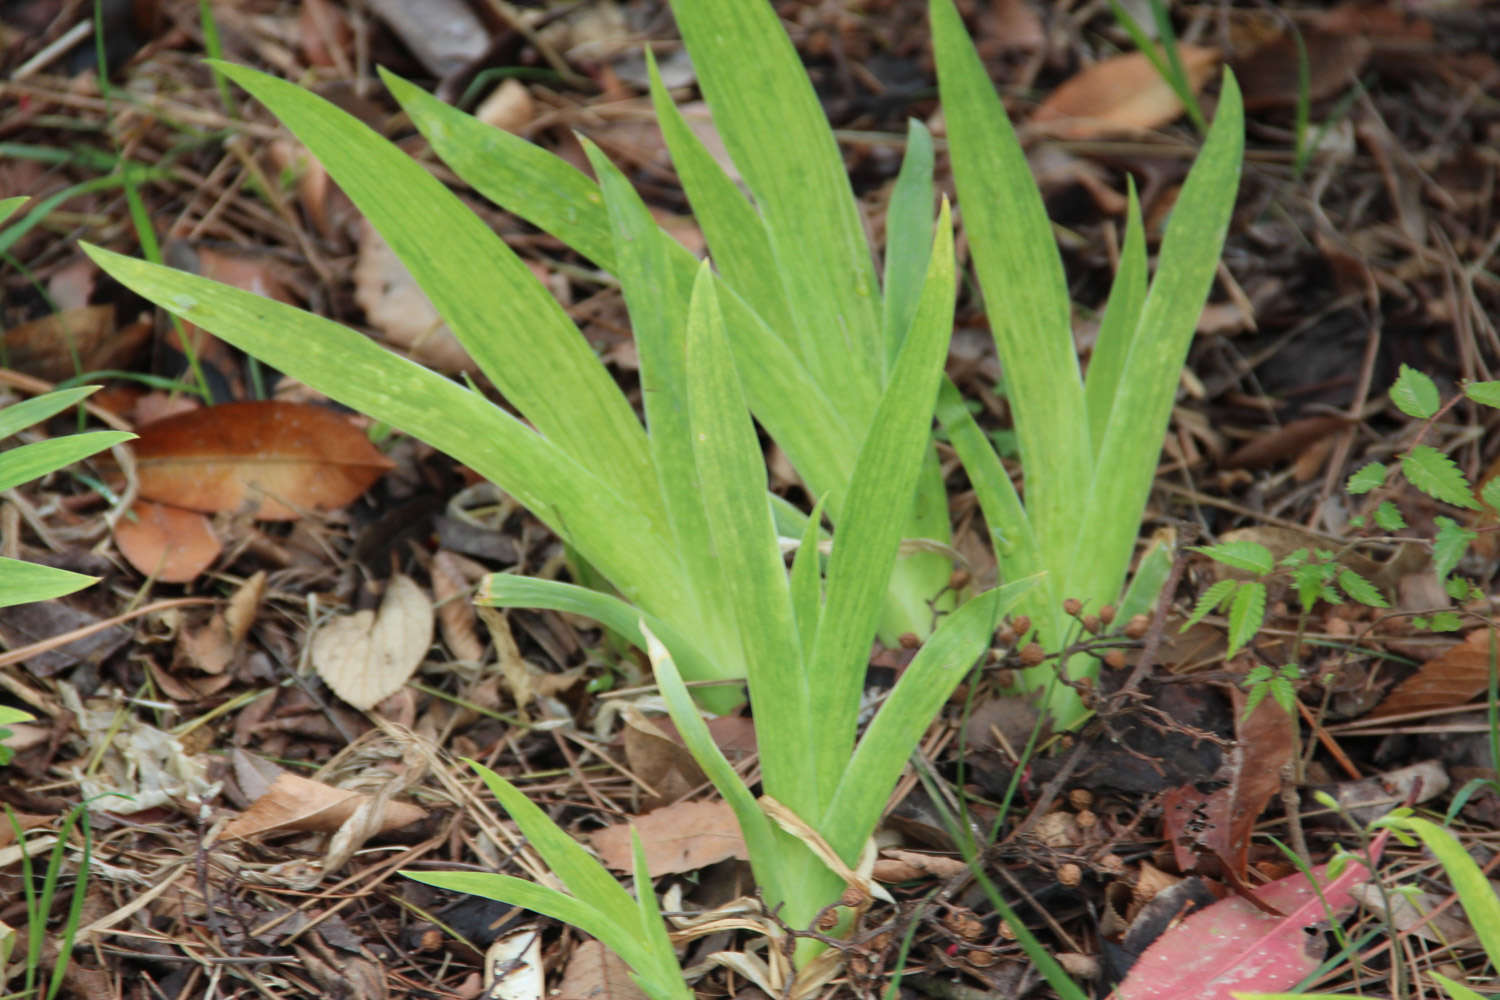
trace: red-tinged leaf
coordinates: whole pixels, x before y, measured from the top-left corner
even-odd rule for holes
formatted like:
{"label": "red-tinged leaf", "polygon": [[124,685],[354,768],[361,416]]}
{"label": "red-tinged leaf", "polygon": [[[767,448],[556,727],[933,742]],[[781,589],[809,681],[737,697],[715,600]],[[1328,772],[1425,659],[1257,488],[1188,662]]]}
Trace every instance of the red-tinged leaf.
{"label": "red-tinged leaf", "polygon": [[[1039,106],[1031,121],[1050,135],[1070,139],[1085,139],[1158,127],[1179,117],[1185,107],[1143,52],[1134,52],[1098,62],[1068,80]],[[1188,80],[1195,94],[1201,90],[1219,60],[1218,50],[1184,43],[1178,48]]]}
{"label": "red-tinged leaf", "polygon": [[314,509],[335,509],[351,502],[393,466],[355,425],[329,408],[273,401],[232,403],[170,417],[144,427],[133,446],[139,472],[141,497],[209,513],[248,510],[265,520],[292,520]]}
{"label": "red-tinged leaf", "polygon": [[[1236,992],[1285,992],[1320,965],[1325,947],[1321,935],[1307,932],[1328,920],[1324,902],[1337,916],[1353,907],[1351,889],[1371,876],[1367,866],[1350,860],[1336,879],[1328,880],[1326,864],[1312,869],[1323,894],[1301,872],[1253,890],[1259,902],[1286,916],[1274,917],[1240,896],[1231,896],[1188,916],[1147,948],[1114,993],[1113,1000],[1231,1000]],[[1372,857],[1378,861],[1387,834],[1383,832],[1372,845]]]}
{"label": "red-tinged leaf", "polygon": [[201,513],[139,499],[115,525],[114,540],[122,555],[141,573],[163,583],[183,583],[191,581],[209,568],[221,552],[221,544],[213,533],[207,518]]}
{"label": "red-tinged leaf", "polygon": [[1230,783],[1206,795],[1190,784],[1170,791],[1163,798],[1164,826],[1181,870],[1202,870],[1198,864],[1203,851],[1217,858],[1230,881],[1241,886],[1246,874],[1250,841],[1257,818],[1280,788],[1281,772],[1295,752],[1294,731],[1286,711],[1271,698],[1265,698],[1246,716],[1246,693],[1237,687],[1231,690],[1237,729],[1236,745],[1229,755]]}
{"label": "red-tinged leaf", "polygon": [[[1478,629],[1436,657],[1424,663],[1417,672],[1400,683],[1369,713],[1371,717],[1384,717],[1431,709],[1446,708],[1464,704],[1487,690],[1490,666],[1490,629]],[[1500,647],[1500,635],[1495,641]]]}

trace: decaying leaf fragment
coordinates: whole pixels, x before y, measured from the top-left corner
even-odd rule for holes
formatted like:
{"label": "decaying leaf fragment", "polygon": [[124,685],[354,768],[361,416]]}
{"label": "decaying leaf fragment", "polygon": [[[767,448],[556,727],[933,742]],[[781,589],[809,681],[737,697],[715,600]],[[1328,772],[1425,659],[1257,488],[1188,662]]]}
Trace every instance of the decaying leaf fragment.
{"label": "decaying leaf fragment", "polygon": [[417,669],[433,640],[433,605],[421,588],[406,575],[398,574],[390,580],[378,611],[365,610],[337,618],[321,627],[312,641],[311,658],[317,673],[340,698],[354,707],[365,711],[400,689]]}

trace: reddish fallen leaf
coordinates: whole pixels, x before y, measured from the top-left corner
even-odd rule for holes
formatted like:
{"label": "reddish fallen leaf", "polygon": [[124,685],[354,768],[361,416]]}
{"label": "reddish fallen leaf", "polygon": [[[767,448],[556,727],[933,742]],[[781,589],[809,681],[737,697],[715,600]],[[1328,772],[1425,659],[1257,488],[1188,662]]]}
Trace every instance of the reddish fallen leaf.
{"label": "reddish fallen leaf", "polygon": [[[1272,916],[1241,896],[1230,896],[1186,917],[1147,948],[1113,995],[1113,1000],[1231,1000],[1237,992],[1284,992],[1320,966],[1326,946],[1321,935],[1307,932],[1326,922],[1329,909],[1336,917],[1353,907],[1352,888],[1371,877],[1366,865],[1350,860],[1337,878],[1328,881],[1327,864],[1312,869],[1322,896],[1301,872],[1254,889],[1257,900],[1285,916]],[[1378,860],[1387,835],[1384,831],[1372,844],[1371,857]]]}
{"label": "reddish fallen leaf", "polygon": [[139,499],[115,525],[114,540],[121,553],[132,566],[143,574],[164,583],[186,583],[205,572],[218,556],[222,547],[208,520],[202,513]]}
{"label": "reddish fallen leaf", "polygon": [[553,996],[554,1000],[645,1000],[646,995],[631,977],[629,968],[624,961],[595,940],[585,940],[574,949],[564,972],[563,979]]}
{"label": "reddish fallen leaf", "polygon": [[1217,858],[1230,882],[1243,886],[1248,862],[1248,852],[1256,820],[1279,789],[1282,769],[1295,753],[1294,730],[1285,710],[1268,696],[1245,718],[1245,695],[1238,687],[1231,689],[1237,730],[1235,746],[1228,756],[1230,783],[1206,795],[1191,784],[1169,791],[1163,799],[1164,822],[1180,868],[1185,872],[1199,867],[1200,852],[1206,852]]}
{"label": "reddish fallen leaf", "polygon": [[747,850],[732,809],[722,800],[701,802],[680,802],[633,819],[594,831],[588,836],[602,861],[609,867],[621,871],[633,870],[630,828],[634,826],[642,843],[651,877],[694,871],[730,858],[748,859]]}
{"label": "reddish fallen leaf", "polygon": [[[1295,106],[1299,98],[1300,87],[1296,41],[1289,36],[1281,36],[1258,48],[1246,58],[1235,62],[1234,69],[1242,88],[1245,108],[1249,110]],[[1333,96],[1355,83],[1372,50],[1371,42],[1364,35],[1313,30],[1302,33],[1309,66],[1308,95],[1310,100],[1317,101]]]}
{"label": "reddish fallen leaf", "polygon": [[1293,420],[1272,431],[1260,434],[1228,455],[1220,464],[1223,469],[1242,468],[1252,469],[1269,467],[1300,456],[1310,446],[1350,426],[1350,422],[1346,417],[1326,415]]}
{"label": "reddish fallen leaf", "polygon": [[[1066,139],[1088,139],[1116,133],[1154,128],[1172,121],[1184,112],[1183,104],[1143,52],[1134,52],[1097,62],[1066,81],[1039,106],[1031,121],[1050,135]],[[1220,57],[1217,49],[1187,44],[1178,46],[1192,92],[1198,93],[1209,78]]]}
{"label": "reddish fallen leaf", "polygon": [[[1432,709],[1446,708],[1464,704],[1487,690],[1490,666],[1490,629],[1478,629],[1438,656],[1424,663],[1417,672],[1400,683],[1369,713],[1369,717],[1382,717]],[[1495,640],[1500,646],[1500,635]]]}
{"label": "reddish fallen leaf", "polygon": [[250,510],[258,519],[291,520],[315,509],[334,509],[353,501],[393,465],[355,425],[328,408],[272,401],[231,403],[171,417],[143,427],[134,445],[142,497],[184,508],[212,513]]}

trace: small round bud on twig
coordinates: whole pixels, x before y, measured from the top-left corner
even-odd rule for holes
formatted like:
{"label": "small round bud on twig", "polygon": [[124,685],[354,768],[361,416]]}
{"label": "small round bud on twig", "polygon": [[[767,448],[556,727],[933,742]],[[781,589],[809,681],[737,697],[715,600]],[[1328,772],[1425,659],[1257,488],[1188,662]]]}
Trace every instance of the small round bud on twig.
{"label": "small round bud on twig", "polygon": [[1099,618],[1106,624],[1112,624],[1116,616],[1116,609],[1114,605],[1106,604],[1099,609]]}
{"label": "small round bud on twig", "polygon": [[1136,614],[1130,619],[1125,628],[1125,635],[1129,638],[1136,640],[1144,638],[1150,627],[1150,618],[1144,614]]}
{"label": "small round bud on twig", "polygon": [[1085,615],[1082,620],[1083,629],[1091,634],[1098,634],[1103,624],[1101,618],[1097,615]]}
{"label": "small round bud on twig", "polygon": [[1105,664],[1111,669],[1116,670],[1120,670],[1125,668],[1127,664],[1125,653],[1121,650],[1117,649],[1112,649],[1104,657]]}
{"label": "small round bud on twig", "polygon": [[1031,642],[1020,651],[1019,658],[1025,666],[1035,666],[1041,663],[1045,658],[1045,652],[1040,644],[1036,642]]}
{"label": "small round bud on twig", "polygon": [[1023,614],[1015,616],[1011,619],[1011,626],[1014,630],[1017,636],[1024,636],[1030,631],[1031,627],[1029,616]]}
{"label": "small round bud on twig", "polygon": [[1075,617],[1079,614],[1083,606],[1082,602],[1076,598],[1067,598],[1063,603],[1063,608],[1066,614]]}

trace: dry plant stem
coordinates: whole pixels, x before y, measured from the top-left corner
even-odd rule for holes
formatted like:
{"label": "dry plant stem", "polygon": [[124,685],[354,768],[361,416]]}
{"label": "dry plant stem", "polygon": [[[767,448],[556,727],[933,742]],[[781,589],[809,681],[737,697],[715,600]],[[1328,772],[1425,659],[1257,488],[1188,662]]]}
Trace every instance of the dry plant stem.
{"label": "dry plant stem", "polygon": [[1300,756],[1281,766],[1280,797],[1284,811],[1292,848],[1305,865],[1311,868],[1313,864],[1301,820],[1299,795],[1300,783],[1297,774],[1299,770]]}

